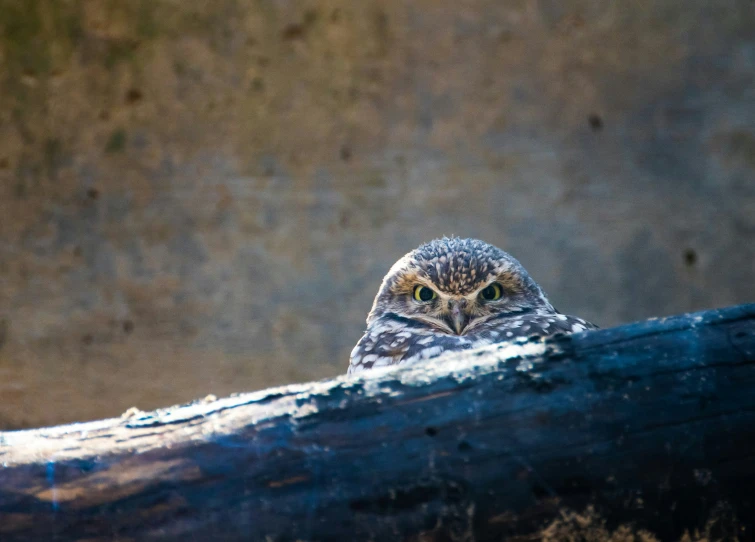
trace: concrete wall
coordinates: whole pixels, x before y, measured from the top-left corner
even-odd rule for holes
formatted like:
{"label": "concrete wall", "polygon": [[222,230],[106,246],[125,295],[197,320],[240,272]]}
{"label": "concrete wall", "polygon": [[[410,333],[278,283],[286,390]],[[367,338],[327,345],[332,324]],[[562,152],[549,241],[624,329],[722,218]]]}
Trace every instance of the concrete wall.
{"label": "concrete wall", "polygon": [[732,0],[724,8],[705,0],[623,2],[539,0],[461,2],[454,0],[288,0],[72,0],[56,2],[0,0],[0,429],[113,416],[134,405],[147,409],[214,393],[221,394],[342,374],[382,275],[396,259],[421,242],[446,233],[480,237],[513,253],[545,287],[557,307],[607,326],[641,318],[755,300],[755,3]]}

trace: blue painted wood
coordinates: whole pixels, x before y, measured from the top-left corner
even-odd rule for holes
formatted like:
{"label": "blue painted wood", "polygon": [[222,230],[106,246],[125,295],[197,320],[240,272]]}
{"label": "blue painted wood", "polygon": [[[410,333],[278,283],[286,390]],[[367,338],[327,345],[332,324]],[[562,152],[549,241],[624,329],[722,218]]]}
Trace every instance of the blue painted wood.
{"label": "blue painted wood", "polygon": [[511,359],[512,350],[502,349],[355,378],[307,384],[77,426],[0,434],[0,540],[357,540],[538,540],[562,526],[572,511],[592,517],[592,529],[604,522],[608,531],[622,525],[647,530],[660,540],[676,540],[696,530],[717,539],[753,540],[755,510],[755,304],[647,321],[524,345],[537,354]]}

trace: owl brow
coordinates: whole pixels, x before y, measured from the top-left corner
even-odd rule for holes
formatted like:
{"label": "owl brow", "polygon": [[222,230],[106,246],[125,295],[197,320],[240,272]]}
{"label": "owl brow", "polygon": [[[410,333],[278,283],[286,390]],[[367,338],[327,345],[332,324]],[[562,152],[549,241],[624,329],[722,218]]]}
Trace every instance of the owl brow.
{"label": "owl brow", "polygon": [[[494,275],[491,277],[481,282],[480,285],[464,297],[472,298],[476,297],[481,291],[488,287],[492,284],[497,282],[502,285],[505,293],[507,290],[507,284],[511,284],[511,279],[509,276],[508,282],[501,278],[506,274],[504,273],[498,275]],[[511,286],[508,286],[508,291],[512,290]],[[515,290],[518,291],[518,287],[515,288]]]}
{"label": "owl brow", "polygon": [[483,282],[481,282],[479,286],[465,296],[471,298],[476,296],[483,290],[492,284],[498,282],[497,277],[493,277],[491,280],[487,280]]}
{"label": "owl brow", "polygon": [[416,286],[419,284],[427,287],[437,292],[438,288],[429,280],[415,273],[411,273],[397,277],[393,284],[391,290],[397,293],[411,294]]}
{"label": "owl brow", "polygon": [[496,282],[500,283],[504,291],[504,294],[509,293],[519,293],[522,289],[522,285],[520,280],[516,274],[511,273],[507,271],[504,271],[496,276],[492,282]]}

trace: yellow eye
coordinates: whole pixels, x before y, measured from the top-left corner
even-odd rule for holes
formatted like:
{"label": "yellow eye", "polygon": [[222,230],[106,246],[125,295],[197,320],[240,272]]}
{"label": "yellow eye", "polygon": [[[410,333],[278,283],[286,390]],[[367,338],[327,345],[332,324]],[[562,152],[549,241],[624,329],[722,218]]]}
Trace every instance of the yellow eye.
{"label": "yellow eye", "polygon": [[423,302],[427,302],[432,300],[436,298],[437,296],[436,292],[429,288],[425,286],[417,285],[414,290],[413,296],[416,301]]}
{"label": "yellow eye", "polygon": [[481,291],[479,295],[483,300],[490,301],[494,301],[500,299],[502,296],[502,289],[500,283],[492,283]]}

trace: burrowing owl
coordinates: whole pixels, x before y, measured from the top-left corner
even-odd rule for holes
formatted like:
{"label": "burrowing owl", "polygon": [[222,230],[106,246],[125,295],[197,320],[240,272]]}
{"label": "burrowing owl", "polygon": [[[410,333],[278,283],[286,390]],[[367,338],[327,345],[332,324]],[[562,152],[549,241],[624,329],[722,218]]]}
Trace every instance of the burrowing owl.
{"label": "burrowing owl", "polygon": [[389,271],[383,280],[367,319],[367,330],[351,352],[348,374],[354,373],[375,367],[399,364],[435,357],[447,352],[468,349],[528,336],[546,336],[558,333],[573,333],[598,327],[580,318],[561,314],[550,304],[543,291],[516,259],[496,247],[475,239],[443,238],[424,244],[401,258]]}

